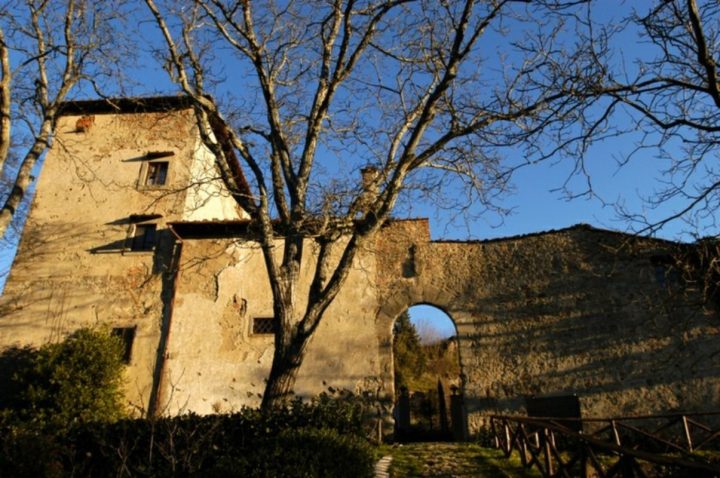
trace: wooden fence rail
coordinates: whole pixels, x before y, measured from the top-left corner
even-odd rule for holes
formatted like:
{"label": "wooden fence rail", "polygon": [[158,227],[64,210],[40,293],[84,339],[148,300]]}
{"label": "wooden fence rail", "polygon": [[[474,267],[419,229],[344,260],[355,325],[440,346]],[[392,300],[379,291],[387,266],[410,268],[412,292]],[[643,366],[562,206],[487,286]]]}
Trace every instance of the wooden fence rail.
{"label": "wooden fence rail", "polygon": [[518,453],[523,466],[536,469],[545,477],[598,477],[602,478],[619,477],[627,478],[664,476],[711,477],[720,477],[720,428],[709,426],[708,422],[720,423],[720,413],[655,415],[650,416],[582,419],[543,417],[491,416],[491,424],[495,445],[508,457],[514,452]]}

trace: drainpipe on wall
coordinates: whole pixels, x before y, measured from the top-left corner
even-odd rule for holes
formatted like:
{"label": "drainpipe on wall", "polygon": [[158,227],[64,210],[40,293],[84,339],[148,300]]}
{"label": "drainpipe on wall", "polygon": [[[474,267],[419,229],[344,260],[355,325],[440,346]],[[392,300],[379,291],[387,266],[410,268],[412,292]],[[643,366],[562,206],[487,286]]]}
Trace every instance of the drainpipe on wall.
{"label": "drainpipe on wall", "polygon": [[183,241],[171,225],[168,225],[168,229],[175,238],[173,254],[170,270],[171,278],[171,290],[169,295],[169,299],[161,330],[152,385],[151,395],[148,406],[148,417],[154,417],[162,415],[163,409],[167,404],[162,405],[164,383],[165,381],[165,364],[168,357],[168,348],[174,307],[175,297],[179,275],[179,266],[182,253]]}

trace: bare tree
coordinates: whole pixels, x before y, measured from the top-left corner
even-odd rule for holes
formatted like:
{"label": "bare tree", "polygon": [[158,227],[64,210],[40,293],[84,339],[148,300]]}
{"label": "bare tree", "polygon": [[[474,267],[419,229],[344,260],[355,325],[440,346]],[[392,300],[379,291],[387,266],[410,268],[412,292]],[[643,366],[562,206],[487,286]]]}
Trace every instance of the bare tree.
{"label": "bare tree", "polygon": [[429,317],[422,317],[414,321],[414,324],[421,342],[424,345],[434,344],[442,341],[448,337]]}
{"label": "bare tree", "polygon": [[122,52],[129,50],[127,45],[119,49],[125,40],[116,24],[122,10],[117,2],[93,2],[85,0],[51,1],[47,0],[6,1],[0,14],[0,61],[2,68],[2,79],[0,83],[0,167],[7,182],[7,190],[0,193],[3,202],[0,212],[0,237],[4,236],[23,201],[32,180],[32,173],[37,163],[51,143],[62,104],[84,80],[94,88],[95,94],[101,94],[99,87],[105,79],[112,77],[115,82],[120,76],[115,74],[122,66]]}
{"label": "bare tree", "polygon": [[620,207],[621,214],[635,224],[642,233],[655,232],[670,222],[680,219],[688,221],[694,228],[715,226],[715,215],[720,207],[720,172],[716,164],[720,143],[720,79],[717,68],[720,57],[720,4],[713,0],[665,0],[656,2],[644,11],[636,12],[626,20],[625,30],[637,29],[645,41],[625,63],[606,64],[597,69],[606,73],[605,87],[610,101],[602,116],[605,125],[619,134],[630,132],[641,135],[636,148],[623,158],[628,162],[639,153],[653,152],[666,164],[661,185],[647,200],[651,209],[666,209],[671,203],[674,210],[649,217],[644,213]]}
{"label": "bare tree", "polygon": [[[158,54],[183,92],[193,98],[202,138],[213,153],[238,203],[249,213],[261,245],[272,291],[276,326],[274,357],[262,404],[266,409],[284,401],[292,390],[308,341],[344,282],[357,255],[389,217],[397,203],[417,193],[451,191],[450,197],[492,209],[496,195],[506,191],[511,170],[533,161],[533,157],[505,158],[502,148],[539,142],[546,136],[568,143],[564,126],[583,117],[596,88],[595,56],[605,50],[601,42],[591,48],[570,41],[585,27],[586,1],[523,1],[347,0],[271,2],[199,0],[177,4],[145,0],[166,43]],[[301,261],[312,262],[315,272],[308,290],[298,287]],[[250,174],[252,195],[237,180],[235,154]],[[362,170],[362,184],[351,176]]]}

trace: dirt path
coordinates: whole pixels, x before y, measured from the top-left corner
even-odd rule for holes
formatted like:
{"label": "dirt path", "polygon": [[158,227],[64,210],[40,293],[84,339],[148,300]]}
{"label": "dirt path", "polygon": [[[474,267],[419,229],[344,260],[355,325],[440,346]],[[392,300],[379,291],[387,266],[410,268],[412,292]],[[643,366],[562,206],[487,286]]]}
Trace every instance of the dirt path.
{"label": "dirt path", "polygon": [[439,478],[472,477],[487,478],[518,477],[522,478],[539,476],[523,469],[518,460],[511,460],[505,459],[499,450],[485,448],[475,444],[445,443],[419,443],[389,446],[382,453],[393,457],[389,470],[389,477],[394,478]]}

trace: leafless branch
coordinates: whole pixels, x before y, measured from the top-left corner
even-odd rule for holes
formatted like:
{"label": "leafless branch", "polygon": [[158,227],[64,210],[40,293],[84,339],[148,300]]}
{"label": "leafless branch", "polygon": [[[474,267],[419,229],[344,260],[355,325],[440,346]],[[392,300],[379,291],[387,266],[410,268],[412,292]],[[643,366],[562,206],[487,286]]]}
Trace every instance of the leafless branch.
{"label": "leafless branch", "polygon": [[9,48],[5,40],[5,36],[2,28],[0,26],[0,127],[0,172],[2,171],[9,154],[11,137],[11,88],[12,74],[10,66],[9,53]]}
{"label": "leafless branch", "polygon": [[639,213],[619,208],[623,216],[632,221],[640,220],[642,232],[654,232],[673,221],[680,219],[691,221],[714,216],[717,205],[714,199],[718,192],[718,173],[711,160],[718,155],[720,124],[720,86],[716,65],[720,58],[720,33],[718,26],[720,7],[717,2],[690,0],[671,0],[660,2],[644,16],[634,15],[631,25],[641,27],[658,55],[654,58],[646,56],[637,59],[639,74],[634,80],[616,84],[620,89],[609,93],[618,102],[628,107],[634,120],[633,127],[645,134],[639,147],[646,151],[653,147],[658,157],[670,160],[670,166],[666,169],[664,186],[654,196],[646,199],[652,208],[666,208],[670,200],[684,200],[675,210],[653,220]]}

